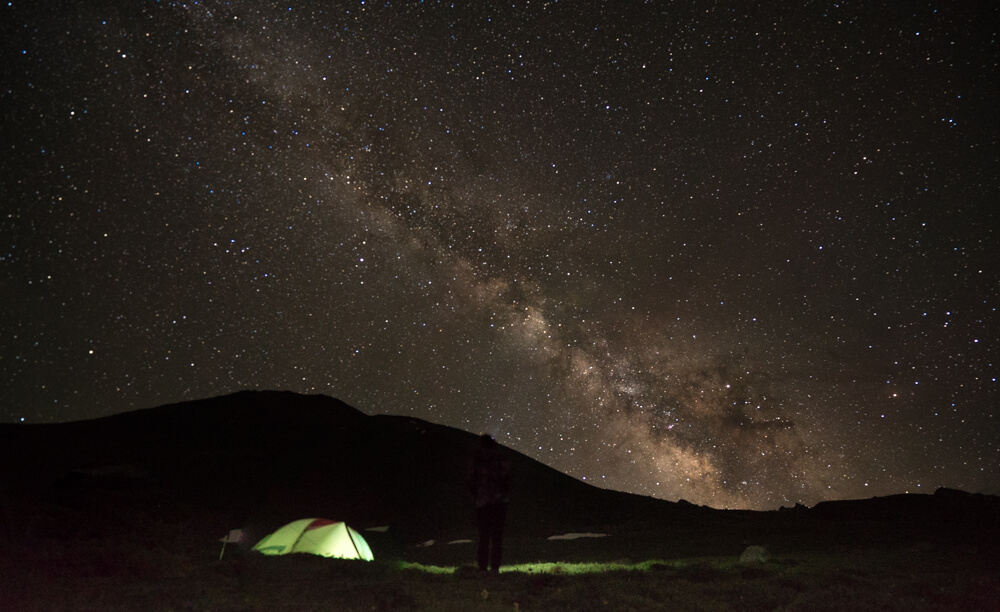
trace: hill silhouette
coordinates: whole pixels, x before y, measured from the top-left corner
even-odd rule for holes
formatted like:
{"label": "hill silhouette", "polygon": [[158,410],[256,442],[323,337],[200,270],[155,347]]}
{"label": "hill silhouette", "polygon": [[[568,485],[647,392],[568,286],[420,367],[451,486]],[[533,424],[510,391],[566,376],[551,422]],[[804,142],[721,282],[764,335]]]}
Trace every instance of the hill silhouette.
{"label": "hill silhouette", "polygon": [[[418,542],[472,537],[472,503],[464,482],[467,463],[478,443],[476,434],[403,416],[369,416],[333,398],[272,391],[246,391],[216,398],[186,402],[85,421],[44,425],[0,424],[4,525],[7,540],[15,543],[34,538],[80,539],[106,537],[124,529],[213,543],[230,528],[242,527],[255,537],[291,520],[312,516],[343,520],[360,529],[388,524],[395,549],[406,550]],[[966,544],[982,548],[998,540],[999,498],[943,489],[934,495],[903,495],[867,500],[824,502],[815,507],[767,512],[720,510],[606,490],[576,480],[511,449],[505,449],[514,473],[508,531],[513,537],[538,539],[569,531],[612,533],[618,556],[653,539],[663,543],[662,556],[738,554],[745,544],[763,543],[787,549],[877,545],[907,546],[922,542],[935,546]]]}

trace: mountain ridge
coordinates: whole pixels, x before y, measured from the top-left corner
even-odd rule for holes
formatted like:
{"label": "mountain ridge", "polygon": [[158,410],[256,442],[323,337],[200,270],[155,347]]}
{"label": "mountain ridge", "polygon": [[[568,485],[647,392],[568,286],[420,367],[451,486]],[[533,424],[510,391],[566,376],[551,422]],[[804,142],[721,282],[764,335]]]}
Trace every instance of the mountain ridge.
{"label": "mountain ridge", "polygon": [[[84,421],[42,425],[0,424],[0,454],[3,458],[9,524],[38,512],[71,536],[115,530],[115,521],[128,522],[130,510],[147,522],[194,525],[207,536],[238,526],[264,532],[299,517],[314,516],[345,520],[361,528],[389,524],[398,547],[426,540],[467,538],[474,532],[471,497],[464,487],[465,466],[478,444],[478,435],[408,416],[368,415],[335,398],[282,391],[242,391],[228,395],[161,406]],[[888,543],[944,537],[948,533],[975,540],[975,529],[999,533],[1000,498],[941,489],[936,495],[908,494],[863,500],[840,500],[775,511],[721,510],[605,489],[575,479],[510,448],[502,448],[514,467],[508,532],[535,538],[572,531],[626,534],[634,538],[666,534],[674,554],[694,554],[756,542],[781,541],[792,546],[824,547],[838,540],[866,543]]]}

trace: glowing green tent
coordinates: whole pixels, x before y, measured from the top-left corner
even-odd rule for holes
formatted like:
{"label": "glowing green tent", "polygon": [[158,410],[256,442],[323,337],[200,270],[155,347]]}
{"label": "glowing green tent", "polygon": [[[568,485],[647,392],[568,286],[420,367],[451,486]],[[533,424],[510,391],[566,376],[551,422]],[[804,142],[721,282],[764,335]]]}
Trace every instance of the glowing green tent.
{"label": "glowing green tent", "polygon": [[360,534],[345,523],[323,519],[310,518],[298,520],[283,526],[257,543],[252,549],[267,555],[279,555],[298,552],[336,558],[373,560],[373,555],[368,544]]}

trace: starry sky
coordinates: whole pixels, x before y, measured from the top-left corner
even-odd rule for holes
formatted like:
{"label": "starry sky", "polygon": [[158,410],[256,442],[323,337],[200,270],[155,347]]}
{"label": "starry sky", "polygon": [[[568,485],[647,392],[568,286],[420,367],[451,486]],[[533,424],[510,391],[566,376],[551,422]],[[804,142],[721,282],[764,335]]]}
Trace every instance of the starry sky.
{"label": "starry sky", "polygon": [[597,486],[723,508],[761,509],[949,487],[1000,494],[1000,418],[998,414],[998,74],[997,5],[989,2],[794,2],[790,3],[581,1],[445,2],[90,1],[53,4],[14,0],[0,8],[3,51],[0,252],[0,421],[38,423],[76,420],[255,388],[333,395],[370,414],[402,414],[497,437],[500,442]]}

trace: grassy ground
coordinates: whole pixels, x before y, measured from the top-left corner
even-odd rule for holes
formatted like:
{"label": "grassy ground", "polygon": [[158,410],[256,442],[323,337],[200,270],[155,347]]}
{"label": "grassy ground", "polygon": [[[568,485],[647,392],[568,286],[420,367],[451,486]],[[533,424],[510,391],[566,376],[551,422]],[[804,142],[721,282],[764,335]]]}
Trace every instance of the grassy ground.
{"label": "grassy ground", "polygon": [[6,553],[0,560],[0,608],[7,610],[218,610],[222,611],[291,610],[485,610],[838,610],[1000,610],[1000,573],[995,560],[959,550],[864,550],[778,555],[758,567],[742,567],[735,556],[643,561],[515,563],[497,577],[484,577],[467,565],[433,566],[400,560],[365,562],[324,559],[303,554],[283,557],[235,556],[220,561],[194,550],[170,552],[141,545],[125,551],[98,546],[60,549],[52,544],[16,558]]}
{"label": "grassy ground", "polygon": [[[126,512],[120,503],[75,510],[41,504],[0,547],[0,611],[100,610],[105,611],[241,611],[534,610],[557,611],[620,610],[800,610],[804,611],[865,610],[1000,610],[1000,551],[989,522],[980,532],[948,537],[942,531],[898,530],[887,538],[820,523],[782,534],[765,523],[749,523],[733,529],[645,524],[606,526],[610,537],[552,541],[536,534],[511,533],[505,541],[505,568],[499,577],[484,577],[469,566],[474,556],[473,544],[438,544],[419,548],[392,533],[364,532],[375,554],[376,562],[334,560],[307,555],[271,557],[229,549],[220,562],[218,538],[227,533],[227,522],[180,513]],[[747,543],[769,544],[773,555],[759,567],[741,567],[737,558]]]}

